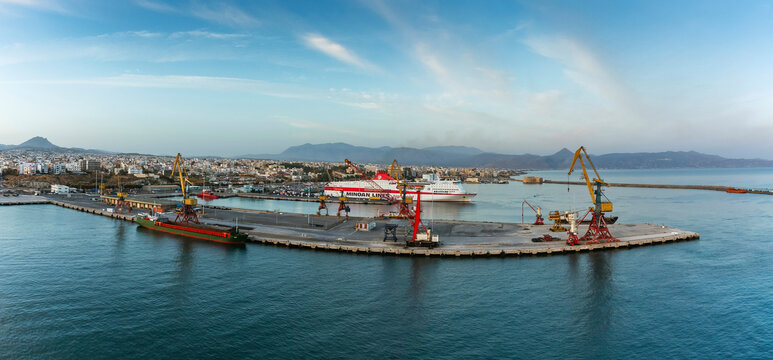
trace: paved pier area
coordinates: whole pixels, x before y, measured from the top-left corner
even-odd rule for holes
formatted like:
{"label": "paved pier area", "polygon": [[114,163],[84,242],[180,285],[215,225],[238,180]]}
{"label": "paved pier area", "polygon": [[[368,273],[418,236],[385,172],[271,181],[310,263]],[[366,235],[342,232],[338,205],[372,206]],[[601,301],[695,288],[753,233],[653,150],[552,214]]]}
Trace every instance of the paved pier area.
{"label": "paved pier area", "polygon": [[22,195],[14,196],[8,195],[10,196],[0,196],[0,206],[7,205],[17,205],[40,204],[45,204],[50,201],[46,198],[41,196],[29,195]]}
{"label": "paved pier area", "polygon": [[[698,233],[651,224],[614,224],[609,226],[611,234],[618,238],[619,242],[570,246],[566,244],[566,232],[553,233],[549,231],[550,225],[532,225],[528,224],[440,220],[425,222],[440,239],[440,245],[432,249],[417,247],[407,247],[405,241],[409,239],[411,232],[409,221],[395,219],[343,218],[239,209],[219,208],[206,208],[200,219],[202,223],[223,226],[238,226],[249,235],[249,241],[270,245],[354,253],[373,254],[435,256],[494,256],[545,255],[630,247],[698,239]],[[104,211],[105,204],[85,196],[51,196],[51,203],[69,208],[128,221],[134,220],[130,215],[114,214]],[[384,229],[387,224],[398,224],[398,241],[384,241]],[[371,231],[355,231],[355,224],[374,221],[376,226]],[[533,242],[532,238],[540,237],[547,234],[559,239],[549,242]],[[587,229],[587,225],[582,225],[578,232],[581,236]]]}

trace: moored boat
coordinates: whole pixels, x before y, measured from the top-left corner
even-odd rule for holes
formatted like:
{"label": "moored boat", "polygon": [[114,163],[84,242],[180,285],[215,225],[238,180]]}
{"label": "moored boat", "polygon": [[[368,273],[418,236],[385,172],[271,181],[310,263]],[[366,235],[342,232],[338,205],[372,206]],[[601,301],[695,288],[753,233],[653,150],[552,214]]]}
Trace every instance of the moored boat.
{"label": "moored boat", "polygon": [[247,234],[239,232],[238,228],[223,229],[207,226],[195,224],[175,223],[151,217],[138,217],[134,220],[141,226],[148,229],[205,240],[234,245],[244,245],[247,239]]}
{"label": "moored boat", "polygon": [[727,188],[726,191],[728,193],[747,193],[747,190],[743,189],[733,188]]}
{"label": "moored boat", "polygon": [[209,190],[204,190],[204,191],[197,193],[197,197],[207,200],[217,199],[220,197],[219,196],[214,194]]}

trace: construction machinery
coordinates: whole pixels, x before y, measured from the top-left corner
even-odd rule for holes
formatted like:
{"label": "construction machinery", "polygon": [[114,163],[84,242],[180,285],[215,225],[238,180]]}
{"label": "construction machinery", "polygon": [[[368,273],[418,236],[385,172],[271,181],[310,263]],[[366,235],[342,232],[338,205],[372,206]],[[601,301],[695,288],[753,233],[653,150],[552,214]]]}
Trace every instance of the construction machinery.
{"label": "construction machinery", "polygon": [[[608,185],[600,177],[587,152],[582,145],[575,153],[569,170],[568,175],[573,173],[576,162],[579,160],[592,202],[594,206],[589,209],[582,218],[581,222],[590,214],[592,214],[588,229],[585,235],[570,245],[574,245],[580,242],[587,244],[597,244],[601,242],[617,242],[618,240],[610,234],[604,215],[607,212],[612,212],[613,208],[612,204],[603,193],[602,187]],[[588,163],[594,171],[595,177],[591,180],[588,175],[587,169],[583,160],[583,153]],[[602,198],[607,200],[603,202]]]}
{"label": "construction machinery", "polygon": [[525,223],[524,218],[524,209],[525,211],[524,205],[527,205],[531,210],[535,212],[536,216],[536,219],[533,225],[544,225],[544,219],[542,215],[541,207],[540,206],[536,206],[536,208],[527,201],[525,199],[522,203],[522,223]]}
{"label": "construction machinery", "polygon": [[425,226],[421,219],[421,192],[416,190],[416,205],[415,210],[412,211],[413,215],[412,217],[407,217],[412,227],[412,237],[410,241],[406,241],[406,246],[411,247],[425,247],[432,248],[439,245],[439,240],[438,235],[432,235],[431,230]]}
{"label": "construction machinery", "polygon": [[176,219],[175,217],[175,222],[182,223],[188,223],[193,222],[197,224],[199,223],[198,216],[195,209],[198,201],[194,198],[189,198],[187,189],[187,185],[194,185],[188,178],[187,173],[184,168],[184,162],[180,154],[178,153],[175,159],[172,171],[171,177],[174,178],[176,173],[178,174],[183,197],[180,208],[178,209]]}
{"label": "construction machinery", "polygon": [[318,197],[320,201],[319,204],[320,204],[318,208],[317,215],[320,216],[322,210],[325,210],[325,216],[328,216],[329,214],[328,209],[326,204],[327,198],[327,196],[323,195],[321,195]]}
{"label": "construction machinery", "polygon": [[567,223],[566,215],[570,213],[565,211],[563,214],[557,210],[549,212],[548,219],[549,220],[554,222],[549,231],[556,232],[562,232],[568,230],[562,225]]}
{"label": "construction machinery", "polygon": [[120,180],[121,178],[119,174],[118,179],[118,187],[119,191],[116,194],[117,200],[114,207],[114,212],[122,214],[125,212],[131,212],[132,208],[130,204],[126,201],[128,194],[124,192],[121,186]]}
{"label": "construction machinery", "polygon": [[348,200],[348,198],[344,196],[340,196],[339,199],[339,205],[336,216],[339,217],[341,216],[341,211],[345,212],[345,216],[348,220],[350,209],[346,203]]}

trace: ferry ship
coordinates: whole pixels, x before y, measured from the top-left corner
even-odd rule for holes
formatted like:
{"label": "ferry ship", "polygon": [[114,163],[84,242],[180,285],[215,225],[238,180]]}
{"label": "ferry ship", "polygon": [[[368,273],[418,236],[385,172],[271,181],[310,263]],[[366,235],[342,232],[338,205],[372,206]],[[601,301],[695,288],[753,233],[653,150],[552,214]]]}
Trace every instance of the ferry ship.
{"label": "ferry ship", "polygon": [[[324,196],[335,197],[345,196],[349,198],[358,199],[402,200],[401,192],[398,186],[398,181],[390,176],[384,171],[379,171],[372,181],[364,180],[330,182],[324,189]],[[420,191],[422,201],[451,202],[470,202],[477,194],[467,192],[463,189],[461,181],[441,180],[434,174],[426,174],[424,178],[423,186]],[[415,201],[415,190],[411,190],[414,194],[409,193],[405,196],[411,197]]]}

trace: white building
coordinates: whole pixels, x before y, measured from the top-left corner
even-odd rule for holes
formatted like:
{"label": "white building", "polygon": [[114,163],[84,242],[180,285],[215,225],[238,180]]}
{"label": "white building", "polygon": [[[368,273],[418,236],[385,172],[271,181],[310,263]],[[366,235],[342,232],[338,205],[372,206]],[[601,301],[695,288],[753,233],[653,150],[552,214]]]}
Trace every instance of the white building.
{"label": "white building", "polygon": [[63,174],[67,172],[66,164],[60,163],[58,164],[53,164],[51,169],[53,174]]}
{"label": "white building", "polygon": [[141,167],[134,166],[130,166],[128,169],[128,174],[133,175],[142,174],[143,172]]}
{"label": "white building", "polygon": [[58,194],[63,194],[72,193],[76,192],[76,189],[68,186],[55,184],[56,185],[51,185],[51,193]]}
{"label": "white building", "polygon": [[50,173],[49,172],[49,167],[47,164],[43,163],[37,163],[36,166],[37,173],[46,174]]}
{"label": "white building", "polygon": [[37,167],[35,163],[21,163],[19,164],[18,173],[21,175],[33,175],[37,172]]}
{"label": "white building", "polygon": [[65,165],[68,172],[80,172],[80,164],[77,162],[70,162]]}

